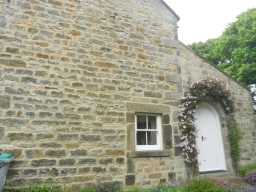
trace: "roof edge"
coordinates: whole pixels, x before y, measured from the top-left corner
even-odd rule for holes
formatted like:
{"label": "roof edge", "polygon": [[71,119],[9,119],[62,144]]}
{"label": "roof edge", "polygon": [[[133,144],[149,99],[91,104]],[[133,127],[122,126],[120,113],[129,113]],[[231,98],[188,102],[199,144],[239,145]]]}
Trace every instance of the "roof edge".
{"label": "roof edge", "polygon": [[174,14],[174,15],[177,19],[179,22],[180,18],[179,16],[164,0],[160,0],[169,11]]}

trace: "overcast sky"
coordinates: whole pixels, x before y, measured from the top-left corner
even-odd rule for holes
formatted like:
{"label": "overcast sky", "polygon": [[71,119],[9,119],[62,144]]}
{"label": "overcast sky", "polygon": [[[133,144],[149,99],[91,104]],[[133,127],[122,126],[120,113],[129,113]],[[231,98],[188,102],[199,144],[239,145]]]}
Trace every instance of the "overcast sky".
{"label": "overcast sky", "polygon": [[210,38],[215,38],[219,36],[223,32],[227,25],[236,19],[236,16],[250,8],[256,7],[256,0],[165,0],[174,11],[180,16],[179,27],[179,39],[186,44],[189,44],[194,42],[205,41]]}

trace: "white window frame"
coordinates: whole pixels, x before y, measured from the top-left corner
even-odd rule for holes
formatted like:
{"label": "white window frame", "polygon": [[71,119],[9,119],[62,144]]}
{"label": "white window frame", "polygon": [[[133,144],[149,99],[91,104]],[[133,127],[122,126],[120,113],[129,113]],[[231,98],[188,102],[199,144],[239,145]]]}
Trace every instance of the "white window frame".
{"label": "white window frame", "polygon": [[[135,115],[135,150],[140,152],[141,151],[161,151],[162,149],[162,132],[162,128],[161,115],[146,113],[139,113]],[[142,131],[141,129],[137,129],[137,116],[146,116],[147,118],[146,123],[148,127],[148,116],[155,116],[156,118],[156,130],[155,130],[157,133],[157,144],[155,145],[137,145],[137,133],[138,131]],[[143,131],[150,131],[150,129],[146,129]],[[146,138],[147,140],[147,137]]]}

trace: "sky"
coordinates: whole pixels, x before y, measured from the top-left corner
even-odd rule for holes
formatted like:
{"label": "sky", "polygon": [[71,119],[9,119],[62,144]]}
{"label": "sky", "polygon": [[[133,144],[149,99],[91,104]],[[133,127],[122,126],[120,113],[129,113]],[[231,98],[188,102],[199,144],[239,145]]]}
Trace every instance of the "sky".
{"label": "sky", "polygon": [[231,22],[235,21],[237,16],[250,8],[256,8],[256,0],[165,0],[168,5],[180,16],[179,27],[179,39],[186,44],[190,44],[194,42],[203,42],[207,40],[212,38],[216,38],[222,34],[225,29]]}

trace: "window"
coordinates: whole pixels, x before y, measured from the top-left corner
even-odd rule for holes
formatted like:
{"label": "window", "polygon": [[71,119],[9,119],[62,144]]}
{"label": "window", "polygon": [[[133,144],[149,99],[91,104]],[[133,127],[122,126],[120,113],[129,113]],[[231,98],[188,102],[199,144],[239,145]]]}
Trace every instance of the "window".
{"label": "window", "polygon": [[161,117],[160,115],[142,114],[137,114],[135,117],[135,128],[136,132],[135,136],[136,136],[135,140],[136,144],[136,151],[157,151],[162,150],[162,140],[161,121]]}

